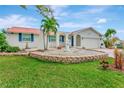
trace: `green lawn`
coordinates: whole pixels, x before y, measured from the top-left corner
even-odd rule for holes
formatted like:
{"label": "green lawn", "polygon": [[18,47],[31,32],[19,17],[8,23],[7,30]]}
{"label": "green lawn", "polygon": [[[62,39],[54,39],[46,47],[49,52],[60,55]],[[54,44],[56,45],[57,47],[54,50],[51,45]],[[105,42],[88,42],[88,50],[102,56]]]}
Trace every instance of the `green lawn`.
{"label": "green lawn", "polygon": [[[104,71],[98,68],[99,64],[98,62],[90,62],[78,64],[65,64],[53,63],[43,62],[33,58],[20,56],[10,56],[4,57],[0,56],[0,87],[42,87],[52,87],[50,88],[59,87],[73,87],[77,88],[82,87],[95,87],[93,88],[100,87],[124,87],[124,73],[112,71],[110,70]],[[112,61],[112,59],[110,59],[108,60]]]}

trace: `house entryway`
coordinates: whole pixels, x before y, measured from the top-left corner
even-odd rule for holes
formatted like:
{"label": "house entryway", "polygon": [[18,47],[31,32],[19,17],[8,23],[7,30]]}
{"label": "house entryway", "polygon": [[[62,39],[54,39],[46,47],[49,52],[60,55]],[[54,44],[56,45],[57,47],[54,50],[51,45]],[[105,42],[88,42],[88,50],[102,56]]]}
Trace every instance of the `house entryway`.
{"label": "house entryway", "polygon": [[81,46],[81,37],[82,36],[78,35],[76,37],[76,46]]}
{"label": "house entryway", "polygon": [[71,46],[74,46],[74,36],[71,36]]}

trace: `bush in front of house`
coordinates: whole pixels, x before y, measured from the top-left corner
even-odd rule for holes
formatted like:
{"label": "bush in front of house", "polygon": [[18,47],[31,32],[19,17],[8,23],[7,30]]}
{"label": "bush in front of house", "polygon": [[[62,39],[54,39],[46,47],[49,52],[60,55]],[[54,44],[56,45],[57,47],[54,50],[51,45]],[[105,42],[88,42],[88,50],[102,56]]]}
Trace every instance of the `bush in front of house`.
{"label": "bush in front of house", "polygon": [[0,33],[0,52],[16,52],[20,51],[19,47],[13,47],[8,44],[6,40],[5,34],[4,33]]}
{"label": "bush in front of house", "polygon": [[0,45],[0,52],[5,52],[8,46],[9,45],[4,44],[2,45]]}
{"label": "bush in front of house", "polygon": [[4,33],[0,33],[0,52],[4,52],[9,45],[8,44],[6,41],[6,37],[5,37]]}
{"label": "bush in front of house", "polygon": [[16,52],[20,51],[19,47],[14,47],[8,46],[5,51],[8,52]]}

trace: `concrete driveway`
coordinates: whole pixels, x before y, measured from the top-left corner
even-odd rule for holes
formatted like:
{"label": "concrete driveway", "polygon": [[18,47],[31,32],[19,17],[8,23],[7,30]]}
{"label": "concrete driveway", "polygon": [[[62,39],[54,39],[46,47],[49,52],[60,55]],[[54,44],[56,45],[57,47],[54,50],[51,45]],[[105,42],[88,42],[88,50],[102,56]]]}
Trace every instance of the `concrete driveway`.
{"label": "concrete driveway", "polygon": [[113,57],[114,59],[114,49],[96,49],[94,50],[101,51],[102,51],[108,54],[109,57]]}

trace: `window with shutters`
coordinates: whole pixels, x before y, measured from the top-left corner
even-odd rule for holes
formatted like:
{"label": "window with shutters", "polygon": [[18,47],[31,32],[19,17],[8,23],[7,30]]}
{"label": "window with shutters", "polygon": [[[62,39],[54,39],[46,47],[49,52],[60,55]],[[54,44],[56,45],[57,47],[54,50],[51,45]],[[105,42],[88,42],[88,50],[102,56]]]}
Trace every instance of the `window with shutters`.
{"label": "window with shutters", "polygon": [[31,36],[31,34],[22,34],[22,41],[32,41]]}
{"label": "window with shutters", "polygon": [[60,42],[64,42],[64,36],[62,35],[60,35],[59,40]]}
{"label": "window with shutters", "polygon": [[49,35],[48,38],[49,38],[49,42],[53,42],[56,41],[56,36],[54,35]]}

